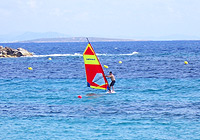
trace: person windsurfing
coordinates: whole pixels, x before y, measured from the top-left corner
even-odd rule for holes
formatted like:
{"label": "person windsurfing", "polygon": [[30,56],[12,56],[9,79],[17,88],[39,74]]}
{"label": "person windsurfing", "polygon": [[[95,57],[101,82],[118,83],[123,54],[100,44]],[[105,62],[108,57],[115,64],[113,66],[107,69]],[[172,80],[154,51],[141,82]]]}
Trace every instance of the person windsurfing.
{"label": "person windsurfing", "polygon": [[109,91],[109,93],[111,93],[111,89],[112,87],[112,92],[114,92],[114,87],[115,81],[115,77],[112,73],[110,70],[109,75],[106,75],[107,78],[108,76],[111,80]]}

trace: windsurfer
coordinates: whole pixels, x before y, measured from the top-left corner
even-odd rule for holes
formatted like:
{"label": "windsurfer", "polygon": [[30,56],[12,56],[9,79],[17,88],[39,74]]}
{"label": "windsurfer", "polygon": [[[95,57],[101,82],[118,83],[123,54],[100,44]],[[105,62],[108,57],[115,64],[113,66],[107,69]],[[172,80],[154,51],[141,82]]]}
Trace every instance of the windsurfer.
{"label": "windsurfer", "polygon": [[111,73],[113,72],[109,72],[109,73],[110,74],[105,76],[111,78],[110,88],[109,89],[109,93],[111,93],[111,89],[112,87],[112,92],[114,92],[114,88],[115,80],[115,76]]}

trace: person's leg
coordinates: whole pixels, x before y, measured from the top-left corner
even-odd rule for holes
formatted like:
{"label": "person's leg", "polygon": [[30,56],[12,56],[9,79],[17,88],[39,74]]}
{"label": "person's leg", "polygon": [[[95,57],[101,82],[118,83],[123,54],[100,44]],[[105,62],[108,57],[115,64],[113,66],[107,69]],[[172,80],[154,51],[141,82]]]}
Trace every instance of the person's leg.
{"label": "person's leg", "polygon": [[109,93],[111,93],[111,85],[110,87],[111,83],[109,86]]}
{"label": "person's leg", "polygon": [[114,93],[114,86],[112,86],[112,90]]}
{"label": "person's leg", "polygon": [[114,87],[115,81],[111,81],[113,82],[109,85],[112,87],[112,92],[114,92]]}

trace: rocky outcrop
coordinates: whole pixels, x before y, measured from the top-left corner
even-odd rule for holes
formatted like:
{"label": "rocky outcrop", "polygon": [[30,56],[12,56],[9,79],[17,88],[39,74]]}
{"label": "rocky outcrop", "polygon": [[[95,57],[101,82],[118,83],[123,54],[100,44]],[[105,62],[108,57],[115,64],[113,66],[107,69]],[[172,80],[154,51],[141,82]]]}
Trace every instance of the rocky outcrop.
{"label": "rocky outcrop", "polygon": [[7,47],[4,48],[3,46],[0,46],[0,57],[15,57],[28,56],[32,56],[33,54],[22,48],[14,49]]}

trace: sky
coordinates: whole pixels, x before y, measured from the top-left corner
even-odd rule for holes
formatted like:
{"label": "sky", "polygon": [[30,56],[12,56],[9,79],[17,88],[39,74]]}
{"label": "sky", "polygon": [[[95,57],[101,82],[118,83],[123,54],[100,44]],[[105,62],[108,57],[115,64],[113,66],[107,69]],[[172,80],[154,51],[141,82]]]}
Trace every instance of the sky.
{"label": "sky", "polygon": [[160,39],[164,38],[173,39],[181,38],[196,39],[200,38],[200,0],[1,0],[0,9],[0,35],[30,32],[56,32],[65,34],[74,37],[86,37],[84,36],[93,37],[119,38],[130,39]]}

